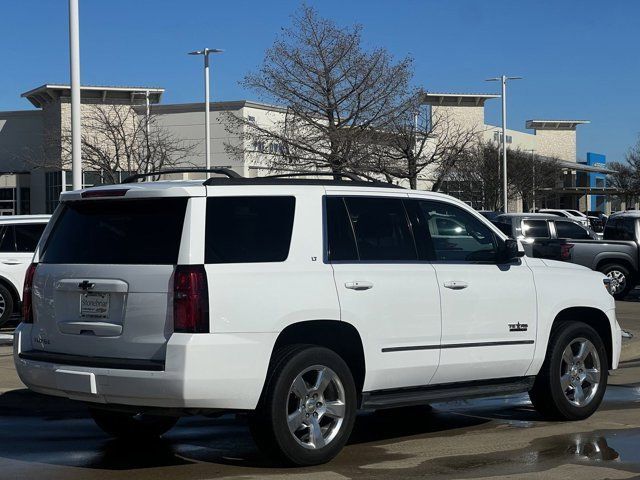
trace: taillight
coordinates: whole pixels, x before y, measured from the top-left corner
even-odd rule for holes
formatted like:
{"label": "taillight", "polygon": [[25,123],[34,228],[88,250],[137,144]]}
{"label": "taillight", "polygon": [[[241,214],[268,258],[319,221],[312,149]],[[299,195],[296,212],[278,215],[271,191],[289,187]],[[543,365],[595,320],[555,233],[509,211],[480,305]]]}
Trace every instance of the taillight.
{"label": "taillight", "polygon": [[567,243],[560,245],[560,259],[564,261],[568,261],[571,260],[571,250],[574,246],[575,245],[570,243]]}
{"label": "taillight", "polygon": [[180,265],[176,267],[174,279],[174,331],[184,333],[209,333],[209,309],[208,290],[206,273],[203,265]]}
{"label": "taillight", "polygon": [[37,267],[37,263],[31,263],[26,272],[23,291],[23,301],[22,305],[23,321],[25,323],[33,323],[33,315],[32,296],[33,280]]}

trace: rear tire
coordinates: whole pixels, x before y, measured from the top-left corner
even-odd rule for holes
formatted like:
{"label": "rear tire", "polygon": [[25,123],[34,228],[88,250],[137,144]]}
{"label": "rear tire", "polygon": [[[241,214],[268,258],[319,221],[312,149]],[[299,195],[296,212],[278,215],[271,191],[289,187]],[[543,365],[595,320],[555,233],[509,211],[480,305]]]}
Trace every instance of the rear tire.
{"label": "rear tire", "polygon": [[612,290],[612,294],[616,300],[623,300],[634,286],[631,274],[628,268],[619,264],[606,264],[599,268],[600,273],[601,272],[611,279],[610,289]]}
{"label": "rear tire", "polygon": [[161,416],[145,414],[138,414],[113,411],[89,407],[90,413],[97,426],[101,428],[107,434],[115,438],[126,440],[136,440],[143,439],[158,438],[172,428],[178,422],[178,417]]}
{"label": "rear tire", "polygon": [[14,303],[13,298],[9,290],[5,286],[0,284],[0,327],[9,321],[13,312],[14,307]]}
{"label": "rear tire", "polygon": [[553,328],[550,339],[545,360],[535,380],[533,388],[528,394],[536,410],[548,419],[571,420],[582,420],[593,414],[600,405],[606,389],[608,374],[608,357],[602,340],[595,330],[582,322],[562,322]]}
{"label": "rear tire", "polygon": [[271,365],[270,372],[259,406],[249,419],[250,430],[261,451],[290,465],[305,466],[326,463],[340,452],[352,432],[357,410],[357,397],[355,385],[350,369],[341,357],[329,349],[308,345],[288,346],[278,352]]}

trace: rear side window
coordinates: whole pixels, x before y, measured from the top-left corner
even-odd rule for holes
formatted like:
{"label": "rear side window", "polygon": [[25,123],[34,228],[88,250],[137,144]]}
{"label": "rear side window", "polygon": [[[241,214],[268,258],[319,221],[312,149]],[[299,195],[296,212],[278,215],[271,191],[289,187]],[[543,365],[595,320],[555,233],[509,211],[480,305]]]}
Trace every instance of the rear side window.
{"label": "rear side window", "polygon": [[328,257],[329,261],[353,261],[358,260],[358,254],[353,230],[343,198],[339,197],[326,197],[326,219],[327,225]]}
{"label": "rear side window", "polygon": [[209,264],[231,263],[282,262],[288,257],[292,234],[295,208],[295,197],[287,196],[251,196],[249,197],[209,197],[207,201],[205,251],[205,262]]}
{"label": "rear side window", "polygon": [[47,224],[17,224],[15,227],[15,232],[16,248],[18,252],[34,252],[46,225]]}
{"label": "rear side window", "polygon": [[555,223],[558,238],[575,239],[589,239],[590,237],[587,231],[583,228],[576,224],[572,222],[564,221],[556,221]]}
{"label": "rear side window", "polygon": [[355,234],[360,261],[406,261],[417,260],[417,254],[414,241],[410,229],[402,200],[390,198],[346,197],[345,201]]}
{"label": "rear side window", "polygon": [[15,242],[14,225],[8,225],[0,228],[0,252],[16,252]]}
{"label": "rear side window", "polygon": [[[522,233],[524,237],[531,238],[550,238],[550,233],[548,223],[546,220],[522,220]],[[557,222],[560,223],[569,223],[567,222]]]}
{"label": "rear side window", "polygon": [[150,200],[90,200],[65,203],[48,239],[41,257],[41,263],[71,264],[176,264],[179,250],[184,220],[187,198],[162,198]]}

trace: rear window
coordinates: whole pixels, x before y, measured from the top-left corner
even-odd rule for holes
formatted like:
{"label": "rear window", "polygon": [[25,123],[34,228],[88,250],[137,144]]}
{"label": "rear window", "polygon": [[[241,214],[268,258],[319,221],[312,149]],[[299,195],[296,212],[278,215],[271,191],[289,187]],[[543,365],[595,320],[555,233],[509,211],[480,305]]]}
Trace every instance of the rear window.
{"label": "rear window", "polygon": [[205,259],[207,264],[230,263],[283,262],[288,256],[292,234],[295,206],[295,197],[287,196],[252,196],[248,197],[211,197],[207,199]]}
{"label": "rear window", "polygon": [[186,206],[188,198],[164,198],[149,200],[97,200],[70,202],[65,203],[48,239],[41,257],[41,263],[70,264],[176,264],[178,256]]}
{"label": "rear window", "polygon": [[548,223],[546,220],[522,220],[522,233],[524,237],[531,238],[550,238],[550,233]]}

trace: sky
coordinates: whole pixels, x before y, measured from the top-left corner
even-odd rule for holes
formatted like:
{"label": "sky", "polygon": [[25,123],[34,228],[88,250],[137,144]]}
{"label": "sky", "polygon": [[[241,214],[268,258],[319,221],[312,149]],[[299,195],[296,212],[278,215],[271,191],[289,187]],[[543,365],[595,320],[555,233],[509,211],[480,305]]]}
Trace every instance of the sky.
{"label": "sky", "polygon": [[[588,119],[592,123],[578,127],[578,156],[584,158],[589,151],[607,155],[608,161],[621,161],[640,132],[640,81],[639,0],[391,0],[311,0],[306,2],[340,25],[362,24],[365,48],[385,47],[398,58],[414,57],[415,85],[434,92],[496,93],[500,84],[484,82],[486,78],[503,74],[525,77],[508,85],[508,127],[523,131],[526,119]],[[226,50],[213,59],[212,100],[260,99],[254,92],[244,90],[238,81],[259,67],[264,54],[301,2],[278,0],[247,1],[185,0],[80,0],[81,84],[155,86],[166,88],[163,104],[202,101],[202,59],[186,55],[187,51],[207,47]],[[0,111],[34,108],[19,94],[45,83],[69,83],[68,0],[3,0],[0,18]],[[498,126],[500,120],[500,104],[498,99],[487,102],[487,122]]]}

